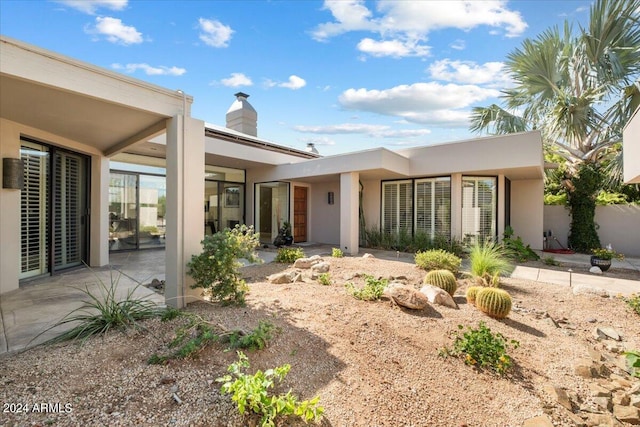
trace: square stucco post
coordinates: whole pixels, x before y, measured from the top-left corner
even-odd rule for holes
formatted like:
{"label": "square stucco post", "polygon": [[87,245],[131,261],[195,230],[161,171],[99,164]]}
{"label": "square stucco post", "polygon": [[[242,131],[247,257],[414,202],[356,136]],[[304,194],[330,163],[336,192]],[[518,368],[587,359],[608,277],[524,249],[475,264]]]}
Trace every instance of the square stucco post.
{"label": "square stucco post", "polygon": [[[0,294],[18,289],[19,285],[21,232],[21,190],[0,188],[0,243],[0,290]],[[20,133],[17,127],[10,122],[0,119],[0,158],[20,158]],[[0,160],[0,174],[2,171],[2,164]]]}
{"label": "square stucco post", "polygon": [[187,304],[192,280],[186,273],[187,269],[186,265],[192,255],[201,252],[200,243],[204,235],[204,213],[203,209],[204,191],[204,122],[179,115],[167,121],[167,146],[166,150],[167,168],[166,180],[167,184],[166,239],[165,302],[172,307],[181,308]]}
{"label": "square stucco post", "polygon": [[463,236],[461,235],[462,231],[462,174],[458,173],[451,174],[451,238],[461,241]]}
{"label": "square stucco post", "polygon": [[90,254],[89,262],[90,266],[95,267],[103,266],[109,263],[109,223],[108,218],[109,212],[109,171],[110,163],[108,158],[95,155],[91,157],[91,190],[90,195],[91,201],[89,232],[91,237],[90,242]]}
{"label": "square stucco post", "polygon": [[340,246],[342,250],[352,255],[357,255],[359,251],[359,173],[354,172],[340,174]]}

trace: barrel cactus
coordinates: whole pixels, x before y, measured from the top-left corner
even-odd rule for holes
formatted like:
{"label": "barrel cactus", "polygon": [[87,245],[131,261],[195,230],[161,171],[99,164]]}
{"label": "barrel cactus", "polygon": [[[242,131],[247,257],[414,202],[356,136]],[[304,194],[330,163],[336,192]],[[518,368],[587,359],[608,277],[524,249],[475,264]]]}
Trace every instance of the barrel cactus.
{"label": "barrel cactus", "polygon": [[481,311],[491,317],[498,319],[506,318],[511,310],[512,302],[510,295],[505,291],[498,288],[488,287],[480,290],[476,293],[475,300],[476,307]]}
{"label": "barrel cactus", "polygon": [[475,305],[476,297],[477,293],[484,288],[481,286],[469,286],[471,287],[467,288],[466,295],[467,303]]}
{"label": "barrel cactus", "polygon": [[432,270],[425,275],[424,283],[433,285],[438,287],[444,290],[453,296],[457,288],[457,284],[455,276],[451,271],[447,270]]}

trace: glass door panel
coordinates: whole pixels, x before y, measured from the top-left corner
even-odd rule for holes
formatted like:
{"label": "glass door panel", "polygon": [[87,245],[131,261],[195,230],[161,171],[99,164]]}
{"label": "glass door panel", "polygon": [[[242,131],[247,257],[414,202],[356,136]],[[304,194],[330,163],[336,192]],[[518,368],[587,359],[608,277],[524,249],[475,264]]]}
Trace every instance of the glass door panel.
{"label": "glass door panel", "polygon": [[237,225],[244,223],[244,185],[228,183],[221,183],[223,191],[220,195],[222,201],[220,217],[221,226],[227,228],[233,228]]}
{"label": "glass door panel", "polygon": [[137,233],[138,229],[137,212],[137,196],[138,178],[136,174],[116,173],[111,173],[110,177],[109,196],[109,233],[110,251],[137,249]]}
{"label": "glass door panel", "polygon": [[165,225],[166,201],[166,178],[158,176],[139,175],[139,225],[138,236],[140,249],[146,248],[165,247]]}
{"label": "glass door panel", "polygon": [[219,186],[217,181],[205,181],[205,199],[204,203],[205,219],[205,235],[211,235],[220,230],[219,215],[219,192],[218,188]]}

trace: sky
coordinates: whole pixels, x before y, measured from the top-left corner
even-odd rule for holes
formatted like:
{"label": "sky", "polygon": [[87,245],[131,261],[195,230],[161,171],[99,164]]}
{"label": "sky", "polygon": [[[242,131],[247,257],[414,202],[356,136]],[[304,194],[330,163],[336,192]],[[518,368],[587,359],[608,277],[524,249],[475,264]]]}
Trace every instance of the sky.
{"label": "sky", "polygon": [[312,142],[321,154],[329,155],[381,147],[396,149],[467,139],[478,136],[468,131],[471,108],[499,102],[500,91],[512,85],[503,65],[508,55],[528,38],[535,38],[547,28],[569,21],[577,27],[589,20],[589,0],[435,1],[293,0],[289,1],[117,0],[0,0],[0,34],[170,89],[181,90],[194,97],[192,116],[214,125],[225,126],[225,115],[239,91],[250,95],[248,100],[258,112],[258,137],[288,147],[303,149]]}

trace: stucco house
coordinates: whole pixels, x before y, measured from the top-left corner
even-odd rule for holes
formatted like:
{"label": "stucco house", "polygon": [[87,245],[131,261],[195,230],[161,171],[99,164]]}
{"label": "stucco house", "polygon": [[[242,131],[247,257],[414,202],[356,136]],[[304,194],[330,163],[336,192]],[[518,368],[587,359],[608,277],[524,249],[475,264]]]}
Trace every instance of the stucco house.
{"label": "stucco house", "polygon": [[640,183],[640,107],[638,107],[625,127],[623,131],[623,179],[626,184]]}
{"label": "stucco house", "polygon": [[0,156],[2,160],[3,187],[0,192],[0,294],[14,290],[31,277],[49,275],[85,263],[94,266],[108,265],[110,252],[164,247],[166,260],[166,301],[179,307],[188,302],[189,284],[185,266],[192,254],[199,252],[202,236],[239,223],[254,225],[264,243],[271,242],[282,222],[291,221],[295,242],[314,242],[334,245],[351,254],[359,253],[361,216],[368,227],[380,227],[384,232],[420,232],[460,239],[482,236],[500,237],[508,224],[533,248],[543,248],[543,186],[544,166],[541,135],[535,132],[485,138],[392,151],[381,148],[323,157],[313,150],[292,149],[257,137],[257,112],[240,92],[227,112],[224,128],[189,116],[194,98],[180,91],[163,88],[4,37],[0,41]]}

